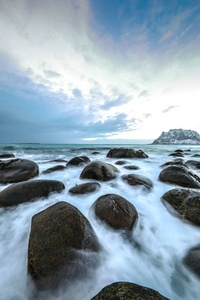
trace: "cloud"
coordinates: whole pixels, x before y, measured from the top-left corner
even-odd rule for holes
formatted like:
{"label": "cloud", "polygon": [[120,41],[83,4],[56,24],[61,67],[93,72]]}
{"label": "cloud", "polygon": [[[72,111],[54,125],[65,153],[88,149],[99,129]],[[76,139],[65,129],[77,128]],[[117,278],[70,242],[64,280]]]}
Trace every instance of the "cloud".
{"label": "cloud", "polygon": [[172,105],[168,107],[162,111],[162,113],[166,113],[175,108],[179,106],[176,105]]}
{"label": "cloud", "polygon": [[45,70],[43,71],[46,77],[51,79],[52,78],[56,78],[62,76],[60,74],[54,71],[50,70]]}

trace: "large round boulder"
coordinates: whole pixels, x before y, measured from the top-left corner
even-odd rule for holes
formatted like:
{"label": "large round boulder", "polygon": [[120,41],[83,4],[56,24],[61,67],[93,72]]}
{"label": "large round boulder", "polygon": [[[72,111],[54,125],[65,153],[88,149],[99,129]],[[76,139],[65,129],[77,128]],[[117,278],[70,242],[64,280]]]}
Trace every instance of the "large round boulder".
{"label": "large round boulder", "polygon": [[89,183],[85,183],[83,184],[77,185],[73,187],[69,190],[69,193],[74,194],[85,194],[94,192],[100,189],[100,184],[97,182],[87,182]]}
{"label": "large round boulder", "polygon": [[165,300],[169,299],[165,297],[158,292],[152,289],[132,283],[128,282],[115,282],[105,287],[95,296],[90,300]]}
{"label": "large round boulder", "polygon": [[69,162],[65,165],[70,166],[77,166],[85,164],[89,164],[87,163],[91,162],[89,158],[86,156],[78,156],[76,157],[75,157],[68,161]]}
{"label": "large round boulder", "polygon": [[170,183],[179,185],[184,187],[193,188],[200,188],[200,178],[189,169],[186,167],[179,165],[170,165],[166,167],[160,172],[159,179],[160,181]]}
{"label": "large round boulder", "polygon": [[134,174],[126,174],[121,176],[122,180],[129,184],[129,185],[134,186],[141,185],[145,187],[145,189],[150,189],[154,186],[153,185],[152,181],[148,178],[142,175]]}
{"label": "large round boulder", "polygon": [[124,198],[118,195],[114,194],[108,194],[100,197],[94,202],[91,208],[94,212],[97,217],[104,222],[113,229],[131,231],[138,217],[138,214],[133,204]]}
{"label": "large round boulder", "polygon": [[0,161],[0,183],[12,183],[24,181],[28,180],[38,175],[39,173],[39,169],[38,165],[34,162],[30,160],[22,159],[14,159],[12,160]]}
{"label": "large round boulder", "polygon": [[141,150],[136,150],[128,148],[114,148],[108,151],[107,157],[114,158],[146,158],[149,156],[146,154]]}
{"label": "large round boulder", "polygon": [[111,165],[111,164],[100,161],[93,161],[83,169],[81,173],[80,178],[93,179],[101,181],[108,181],[113,179],[116,177],[118,170],[115,166]]}
{"label": "large round boulder", "polygon": [[59,181],[53,180],[32,180],[26,182],[18,183],[11,185],[0,192],[0,207],[6,207],[20,204],[25,202],[29,202],[37,199],[43,197],[47,197],[50,193],[55,192],[61,192],[65,187],[63,183]]}
{"label": "large round boulder", "polygon": [[100,245],[91,225],[87,219],[77,208],[66,202],[58,202],[39,213],[33,216],[32,221],[28,249],[28,271],[35,283],[37,288],[41,290],[56,288],[63,282],[70,284],[73,280],[83,278],[90,273],[95,266],[97,266],[98,257],[98,253],[101,249]]}
{"label": "large round boulder", "polygon": [[185,265],[186,266],[200,278],[200,244],[195,247],[191,248],[186,255],[183,260],[183,262]]}
{"label": "large round boulder", "polygon": [[200,226],[200,192],[187,189],[176,188],[167,192],[163,195],[161,199],[164,200],[163,202],[165,205],[165,201],[170,204],[182,217],[188,220],[194,224],[198,226]]}

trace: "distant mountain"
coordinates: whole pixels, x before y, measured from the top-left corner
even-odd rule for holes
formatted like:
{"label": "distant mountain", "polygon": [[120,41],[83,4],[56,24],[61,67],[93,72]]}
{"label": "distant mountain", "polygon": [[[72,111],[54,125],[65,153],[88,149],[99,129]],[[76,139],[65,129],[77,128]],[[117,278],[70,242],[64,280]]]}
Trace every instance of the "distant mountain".
{"label": "distant mountain", "polygon": [[154,140],[152,144],[158,145],[161,144],[166,144],[192,145],[200,145],[200,136],[196,131],[190,130],[176,129],[172,129],[167,132],[162,132],[162,134],[155,140]]}

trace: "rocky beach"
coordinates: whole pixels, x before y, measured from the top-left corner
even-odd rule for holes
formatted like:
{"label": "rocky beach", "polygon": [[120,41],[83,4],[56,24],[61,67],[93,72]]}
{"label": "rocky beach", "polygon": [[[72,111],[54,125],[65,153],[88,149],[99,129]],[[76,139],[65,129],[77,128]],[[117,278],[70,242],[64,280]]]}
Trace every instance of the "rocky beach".
{"label": "rocky beach", "polygon": [[59,145],[27,144],[1,144],[0,149],[0,255],[1,262],[0,277],[1,300],[48,299],[52,300],[129,299],[151,299],[194,300],[198,299],[200,284],[200,267],[199,263],[200,249],[200,145]]}

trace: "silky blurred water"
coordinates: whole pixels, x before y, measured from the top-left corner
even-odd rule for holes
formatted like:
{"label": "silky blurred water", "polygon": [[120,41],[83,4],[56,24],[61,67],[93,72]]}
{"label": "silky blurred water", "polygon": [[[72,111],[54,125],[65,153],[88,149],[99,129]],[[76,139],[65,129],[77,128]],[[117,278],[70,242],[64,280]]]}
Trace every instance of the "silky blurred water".
{"label": "silky blurred water", "polygon": [[[188,249],[200,242],[200,229],[170,214],[162,203],[160,199],[163,194],[175,186],[158,181],[158,177],[161,170],[160,165],[174,159],[168,155],[177,149],[188,150],[192,151],[184,151],[184,161],[190,160],[193,154],[200,154],[200,146],[136,145],[123,145],[135,149],[141,149],[150,156],[145,159],[125,159],[132,164],[137,165],[140,169],[132,171],[124,169],[121,165],[116,165],[120,172],[117,178],[111,181],[101,183],[101,189],[94,193],[86,195],[71,195],[67,192],[72,186],[89,181],[78,178],[84,166],[74,167],[44,175],[42,171],[59,164],[65,165],[65,163],[48,162],[55,159],[63,159],[68,160],[78,155],[86,155],[92,160],[101,160],[114,164],[118,159],[107,158],[108,149],[122,145],[54,145],[28,144],[14,144],[10,145],[0,145],[0,153],[13,153],[18,158],[26,158],[34,161],[39,165],[40,175],[36,178],[45,179],[53,179],[62,181],[65,185],[65,190],[60,194],[54,194],[45,199],[39,199],[35,202],[23,204],[5,209],[0,207],[0,300],[28,300],[31,293],[30,279],[27,274],[27,250],[32,216],[59,201],[66,201],[77,207],[90,221],[103,248],[100,266],[95,270],[92,278],[77,281],[66,289],[63,285],[57,293],[49,295],[45,293],[38,295],[38,299],[63,300],[89,300],[105,286],[115,281],[128,281],[152,288],[169,298],[175,300],[199,300],[200,280],[182,265],[182,260]],[[89,210],[94,201],[99,197],[108,193],[114,193],[122,196],[131,202],[137,208],[139,219],[132,233],[132,241],[125,240],[119,232],[115,232],[94,218]],[[153,189],[149,193],[140,187],[131,187],[121,180],[121,174],[135,173],[143,175],[151,179],[154,185]],[[9,185],[0,185],[1,191]],[[196,174],[200,176],[199,170],[193,170]],[[96,155],[91,153],[98,151]]]}

